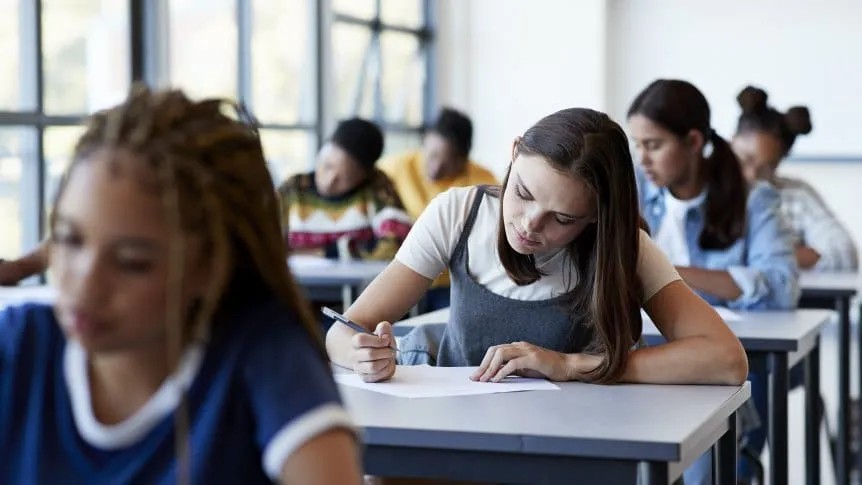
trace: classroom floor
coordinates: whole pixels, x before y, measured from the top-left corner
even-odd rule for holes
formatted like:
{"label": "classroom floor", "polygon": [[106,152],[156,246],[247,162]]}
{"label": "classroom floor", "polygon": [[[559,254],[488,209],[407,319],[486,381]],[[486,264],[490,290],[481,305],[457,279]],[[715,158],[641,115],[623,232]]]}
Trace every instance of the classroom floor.
{"label": "classroom floor", "polygon": [[[802,484],[805,480],[804,411],[804,391],[800,388],[790,392],[788,405],[789,421],[789,484]],[[833,322],[825,330],[821,337],[821,391],[825,400],[829,422],[834,431],[836,421],[838,386],[837,359],[838,354],[837,335],[838,331],[837,324]],[[831,465],[831,459],[825,433],[825,429],[821,426],[821,485],[834,485],[835,477]],[[854,398],[859,395],[857,371],[855,364],[858,360],[859,347],[856,341],[858,316],[853,317],[854,324],[850,334],[855,337],[851,342],[851,394]],[[857,471],[853,476],[851,483],[860,485],[860,476]],[[768,463],[768,446],[762,458],[764,465]],[[766,476],[767,484],[769,479],[769,471],[767,465]],[[830,365],[830,359],[835,363]]]}

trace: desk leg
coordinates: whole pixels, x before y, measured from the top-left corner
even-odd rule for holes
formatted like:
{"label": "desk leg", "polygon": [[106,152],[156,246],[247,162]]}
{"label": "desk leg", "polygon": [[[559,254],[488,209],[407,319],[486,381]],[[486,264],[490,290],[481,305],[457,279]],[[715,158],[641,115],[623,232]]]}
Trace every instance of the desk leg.
{"label": "desk leg", "polygon": [[719,485],[735,485],[737,478],[736,474],[737,468],[737,417],[735,412],[728,419],[728,429],[715,445],[714,450],[715,461],[714,465],[715,477],[715,483]]}
{"label": "desk leg", "polygon": [[850,403],[849,388],[850,360],[849,356],[850,350],[850,334],[849,297],[841,297],[836,300],[836,308],[839,318],[839,334],[838,338],[839,352],[838,372],[839,376],[839,396],[837,426],[837,468],[836,473],[838,485],[848,485],[850,481],[850,472],[849,427],[850,423],[849,408]]}
{"label": "desk leg", "polygon": [[645,485],[667,485],[669,482],[669,468],[667,462],[646,462],[646,470]]}
{"label": "desk leg", "polygon": [[342,288],[342,313],[346,312],[352,303],[353,299],[353,290],[352,286],[348,285],[344,285]]}
{"label": "desk leg", "polygon": [[821,420],[820,399],[820,337],[818,336],[812,349],[805,360],[805,428],[806,470],[806,484],[813,485],[820,483],[820,424]]}
{"label": "desk leg", "polygon": [[770,461],[771,483],[776,484],[788,484],[788,417],[787,413],[788,401],[788,371],[787,354],[783,352],[775,352],[769,354],[770,371],[769,376],[769,400],[768,407],[770,415],[769,430]]}

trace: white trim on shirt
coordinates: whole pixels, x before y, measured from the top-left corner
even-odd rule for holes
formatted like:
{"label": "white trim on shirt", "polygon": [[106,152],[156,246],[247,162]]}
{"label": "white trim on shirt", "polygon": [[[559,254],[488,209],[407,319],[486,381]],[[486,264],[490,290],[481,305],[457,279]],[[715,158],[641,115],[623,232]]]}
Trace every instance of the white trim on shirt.
{"label": "white trim on shirt", "polygon": [[100,449],[111,450],[119,449],[133,444],[141,440],[163,419],[175,410],[179,404],[182,393],[189,389],[202,364],[204,353],[203,344],[195,344],[185,351],[177,372],[167,378],[149,400],[137,411],[122,422],[111,425],[106,425],[98,421],[93,411],[90,386],[88,376],[86,351],[76,342],[68,339],[64,354],[64,375],[69,394],[74,422],[80,436],[91,445]]}
{"label": "white trim on shirt", "polygon": [[348,414],[343,407],[337,404],[332,403],[319,406],[303,414],[285,425],[275,434],[266,447],[262,456],[262,463],[264,471],[274,481],[279,481],[284,465],[288,459],[296,450],[316,436],[334,428],[345,428],[355,433],[355,428]]}

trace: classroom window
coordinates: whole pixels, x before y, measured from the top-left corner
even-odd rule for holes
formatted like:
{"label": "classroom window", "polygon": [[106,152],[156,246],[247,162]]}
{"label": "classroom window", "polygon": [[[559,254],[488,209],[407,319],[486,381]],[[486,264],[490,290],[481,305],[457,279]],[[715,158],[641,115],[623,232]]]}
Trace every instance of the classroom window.
{"label": "classroom window", "polygon": [[0,0],[0,151],[0,258],[13,258],[36,245],[47,229],[47,219],[60,181],[89,114],[122,101],[133,82],[182,88],[193,98],[220,96],[241,103],[258,121],[265,155],[276,185],[292,174],[310,170],[327,128],[343,117],[358,115],[375,120],[385,128],[387,151],[417,146],[427,114],[430,31],[427,20],[428,0]]}
{"label": "classroom window", "polygon": [[407,147],[408,143],[420,138],[430,103],[427,78],[431,37],[427,19],[428,3],[422,0],[369,0],[363,1],[333,0],[334,22],[332,30],[332,42],[338,105],[337,113],[340,118],[358,116],[373,119],[383,127],[386,135],[386,152],[391,153]]}

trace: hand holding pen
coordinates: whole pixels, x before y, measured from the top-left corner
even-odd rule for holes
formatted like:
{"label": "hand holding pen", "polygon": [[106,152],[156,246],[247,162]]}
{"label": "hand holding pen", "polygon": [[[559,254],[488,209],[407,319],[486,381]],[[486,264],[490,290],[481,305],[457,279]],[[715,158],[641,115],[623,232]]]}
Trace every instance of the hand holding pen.
{"label": "hand holding pen", "polygon": [[323,314],[352,329],[357,332],[351,339],[352,350],[350,357],[354,371],[366,382],[376,382],[388,380],[394,375],[396,367],[396,354],[398,350],[395,339],[392,333],[392,328],[390,322],[380,322],[373,333],[366,328],[352,321],[343,315],[327,307],[322,307]]}

